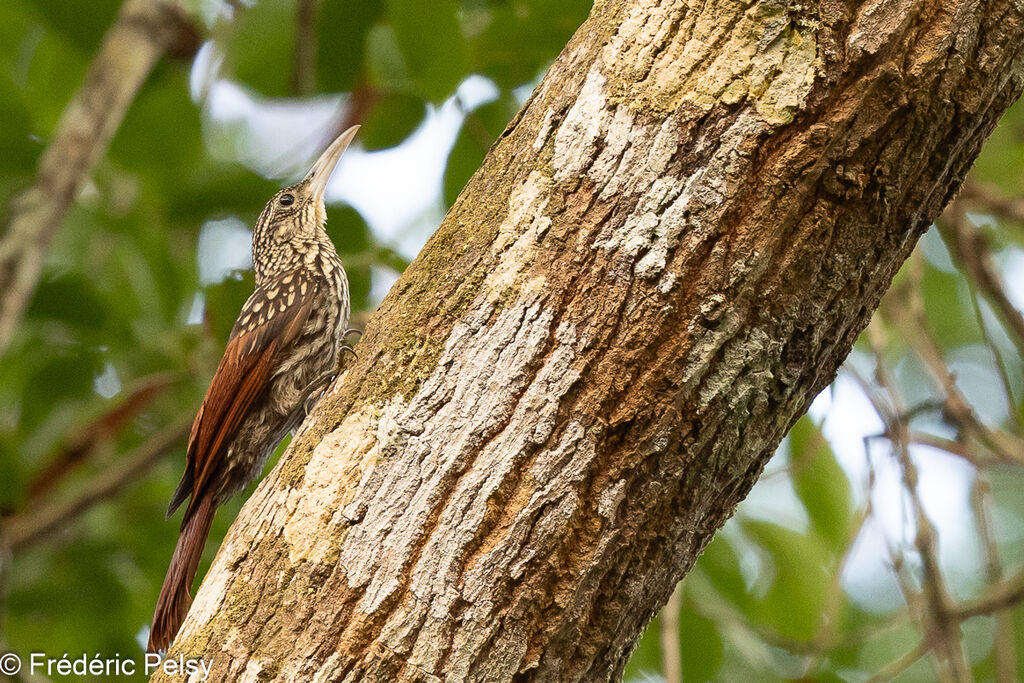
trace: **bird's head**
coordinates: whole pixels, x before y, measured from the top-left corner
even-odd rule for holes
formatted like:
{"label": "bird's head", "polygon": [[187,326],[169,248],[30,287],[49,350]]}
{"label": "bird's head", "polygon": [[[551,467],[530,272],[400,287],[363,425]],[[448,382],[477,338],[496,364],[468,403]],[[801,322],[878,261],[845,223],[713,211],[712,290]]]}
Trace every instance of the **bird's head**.
{"label": "bird's head", "polygon": [[254,234],[254,250],[262,243],[275,252],[272,245],[282,245],[296,241],[305,241],[316,238],[318,233],[323,231],[326,218],[324,195],[328,181],[339,160],[359,129],[358,125],[348,129],[336,138],[315,162],[307,175],[300,181],[277,192],[267,204],[257,222]]}

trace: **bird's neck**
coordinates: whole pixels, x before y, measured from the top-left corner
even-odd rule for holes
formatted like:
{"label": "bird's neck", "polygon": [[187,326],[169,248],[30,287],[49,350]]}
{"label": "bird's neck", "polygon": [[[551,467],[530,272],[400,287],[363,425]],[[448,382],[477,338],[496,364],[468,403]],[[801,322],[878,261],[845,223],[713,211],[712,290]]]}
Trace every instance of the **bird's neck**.
{"label": "bird's neck", "polygon": [[259,286],[284,273],[300,269],[318,272],[324,271],[328,275],[335,270],[341,270],[342,266],[334,244],[323,230],[317,230],[312,236],[300,238],[294,237],[285,242],[281,243],[270,240],[253,242],[253,260],[256,285]]}

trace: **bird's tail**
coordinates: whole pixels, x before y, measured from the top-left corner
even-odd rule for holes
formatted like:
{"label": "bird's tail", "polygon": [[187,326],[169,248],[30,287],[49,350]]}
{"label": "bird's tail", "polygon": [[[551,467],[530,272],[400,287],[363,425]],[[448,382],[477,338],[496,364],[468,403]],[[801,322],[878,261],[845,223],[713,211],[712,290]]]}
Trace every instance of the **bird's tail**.
{"label": "bird's tail", "polygon": [[203,496],[196,507],[188,510],[157,601],[147,650],[154,653],[167,650],[183,621],[191,602],[190,590],[210,529],[215,510],[208,496]]}

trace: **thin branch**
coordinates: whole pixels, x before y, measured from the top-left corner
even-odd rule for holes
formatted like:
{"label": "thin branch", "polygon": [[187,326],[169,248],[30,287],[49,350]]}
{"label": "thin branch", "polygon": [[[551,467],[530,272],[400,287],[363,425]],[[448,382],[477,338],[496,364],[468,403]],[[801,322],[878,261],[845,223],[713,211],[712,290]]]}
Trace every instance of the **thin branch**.
{"label": "thin branch", "polygon": [[902,338],[916,354],[935,383],[945,394],[944,411],[946,419],[978,440],[1002,462],[1024,464],[1024,440],[1008,431],[988,427],[977,418],[972,407],[956,385],[955,377],[946,364],[941,351],[931,335],[922,314],[918,311],[909,310],[896,301],[896,297],[887,297],[883,302],[881,310],[885,320],[898,330]]}
{"label": "thin branch", "polygon": [[174,382],[175,374],[166,372],[158,372],[139,379],[125,396],[110,409],[70,435],[63,446],[36,477],[27,485],[29,503],[37,501],[59,484],[63,479],[94,452],[97,446],[115,437],[122,427],[134,418]]}
{"label": "thin branch", "polygon": [[992,356],[1000,381],[1006,403],[1010,422],[1015,431],[1020,431],[1020,422],[1017,416],[1016,406],[1009,372],[1003,354],[993,339],[990,333],[982,311],[977,289],[972,283],[969,287],[973,311],[984,341]]}
{"label": "thin branch", "polygon": [[660,623],[659,636],[662,659],[662,670],[666,683],[683,683],[682,670],[682,658],[679,637],[679,618],[682,602],[683,585],[681,581],[676,586],[668,601],[662,609],[660,616]]}
{"label": "thin branch", "polygon": [[880,671],[868,679],[866,683],[883,683],[886,681],[890,681],[904,672],[924,656],[929,650],[927,642],[923,639],[917,646],[889,664]]}
{"label": "thin branch", "polygon": [[136,94],[161,56],[168,51],[185,54],[198,48],[198,31],[178,6],[162,0],[127,0],[89,68],[84,81],[65,109],[48,148],[41,154],[34,185],[12,200],[6,230],[0,241],[0,356],[5,353],[30,301],[42,272],[45,255],[68,210],[108,145]]}
{"label": "thin branch", "polygon": [[1008,297],[1001,277],[991,258],[990,249],[983,232],[975,228],[967,218],[962,204],[957,202],[948,213],[949,220],[940,220],[937,224],[946,244],[969,278],[975,285],[992,307],[1003,324],[1019,353],[1024,357],[1024,316],[1013,304]]}
{"label": "thin branch", "polygon": [[957,619],[963,620],[977,616],[986,616],[1016,606],[1024,601],[1024,571],[1011,578],[1004,580],[990,587],[986,594],[975,599],[963,601],[957,605],[953,613]]}
{"label": "thin branch", "polygon": [[986,183],[982,183],[972,179],[965,184],[957,201],[983,210],[1000,219],[1024,223],[1024,197],[1006,197],[995,187]]}
{"label": "thin branch", "polygon": [[475,110],[469,109],[457,94],[454,98],[455,104],[464,118],[464,126],[471,139],[475,142],[482,152],[486,153],[494,142],[495,138],[487,129],[477,114]]}
{"label": "thin branch", "polygon": [[187,436],[192,420],[190,415],[181,418],[156,433],[118,463],[107,466],[70,500],[48,504],[38,509],[29,510],[12,517],[5,524],[4,533],[10,548],[16,552],[34,544],[69,523],[95,504],[114,497],[128,485],[142,476],[162,458],[164,454]]}
{"label": "thin branch", "polygon": [[[986,579],[991,586],[1002,582],[1002,569],[999,562],[997,545],[991,530],[990,498],[988,485],[981,472],[975,476],[971,499],[978,532],[984,552]],[[1004,609],[994,613],[995,627],[993,650],[996,681],[1000,683],[1012,683],[1017,680],[1014,635],[1014,631],[1011,614]]]}
{"label": "thin branch", "polygon": [[940,665],[944,663],[948,670],[936,672],[941,676],[948,675],[951,680],[963,682],[971,680],[961,645],[961,636],[957,621],[949,618],[950,600],[938,559],[937,534],[933,525],[924,510],[919,491],[918,473],[904,441],[896,450],[904,475],[904,482],[912,503],[916,524],[915,545],[922,562],[923,584],[924,593],[927,599],[928,638],[939,659]]}
{"label": "thin branch", "polygon": [[378,98],[378,93],[375,87],[371,85],[364,74],[359,80],[356,86],[345,101],[343,114],[339,116],[337,125],[326,140],[333,139],[352,126],[363,122],[374,106]]}
{"label": "thin branch", "polygon": [[936,449],[963,458],[974,466],[979,467],[997,462],[1002,462],[999,458],[985,457],[976,452],[971,446],[962,442],[945,438],[925,432],[913,431],[908,431],[908,443],[912,445],[921,445]]}
{"label": "thin branch", "polygon": [[[876,318],[868,328],[867,340],[876,358],[876,380],[889,397],[896,411],[884,418],[888,426],[892,444],[903,473],[904,485],[912,505],[916,530],[914,544],[922,564],[922,584],[925,603],[923,612],[927,646],[935,651],[938,657],[936,672],[937,676],[961,683],[971,680],[962,648],[958,622],[949,618],[950,600],[938,559],[937,536],[935,529],[927,515],[920,497],[917,469],[910,455],[906,427],[898,416],[904,412],[902,398],[884,368],[882,349],[884,345],[883,333]],[[911,289],[910,309],[918,313],[923,309],[918,285]],[[919,259],[911,257],[911,277],[919,274]]]}
{"label": "thin branch", "polygon": [[317,55],[319,38],[317,27],[322,1],[318,0],[299,0],[296,9],[296,25],[293,52],[292,69],[290,83],[293,94],[300,96],[308,96],[315,92],[316,86],[316,77]]}

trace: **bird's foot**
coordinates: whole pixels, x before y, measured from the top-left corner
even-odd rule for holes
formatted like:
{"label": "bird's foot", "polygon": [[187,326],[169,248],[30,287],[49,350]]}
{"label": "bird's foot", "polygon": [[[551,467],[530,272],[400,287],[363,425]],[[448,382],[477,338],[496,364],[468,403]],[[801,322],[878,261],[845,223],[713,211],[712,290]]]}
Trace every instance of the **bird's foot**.
{"label": "bird's foot", "polygon": [[303,403],[304,414],[308,416],[309,413],[322,396],[330,384],[336,376],[336,370],[331,370],[322,374],[308,385],[304,391],[306,398]]}
{"label": "bird's foot", "polygon": [[[340,373],[343,364],[344,352],[351,353],[353,358],[357,359],[358,356],[352,345],[343,342],[340,347],[340,351],[337,363],[336,373]],[[342,340],[343,340],[352,334],[356,334],[360,336],[363,334],[362,330],[351,328],[347,328],[341,336]]]}
{"label": "bird's foot", "polygon": [[[307,416],[331,382],[343,371],[345,352],[351,353],[354,359],[358,357],[353,347],[347,344],[341,344],[337,362],[334,368],[324,373],[309,383],[304,393],[307,397],[304,402],[304,411]],[[352,333],[362,334],[362,330],[352,329],[346,329],[342,337],[347,336]]]}

